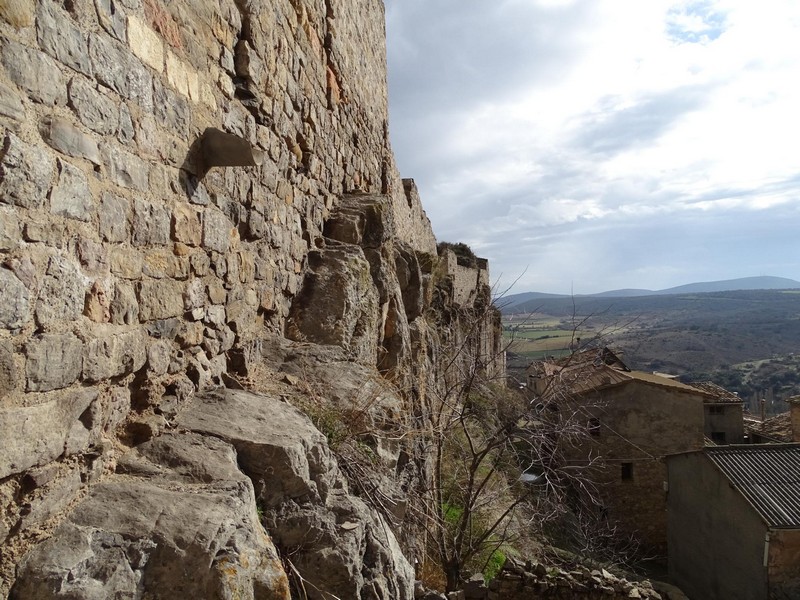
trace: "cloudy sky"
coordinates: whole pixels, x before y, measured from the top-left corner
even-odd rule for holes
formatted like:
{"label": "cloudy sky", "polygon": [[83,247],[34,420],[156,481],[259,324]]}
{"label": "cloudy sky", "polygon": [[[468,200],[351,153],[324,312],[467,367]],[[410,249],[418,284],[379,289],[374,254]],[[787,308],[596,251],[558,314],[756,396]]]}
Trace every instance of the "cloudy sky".
{"label": "cloudy sky", "polygon": [[493,278],[505,283],[522,276],[512,292],[590,293],[621,288],[661,289],[686,283],[762,275],[800,279],[800,2],[793,0],[386,0],[392,144],[402,176],[415,178],[438,240],[467,242],[479,255],[489,258]]}

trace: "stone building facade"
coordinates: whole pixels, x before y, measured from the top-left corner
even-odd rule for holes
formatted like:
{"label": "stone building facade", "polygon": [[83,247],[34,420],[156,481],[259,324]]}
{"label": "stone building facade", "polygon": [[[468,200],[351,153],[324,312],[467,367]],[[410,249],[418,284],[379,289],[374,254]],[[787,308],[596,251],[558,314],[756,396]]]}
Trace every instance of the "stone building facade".
{"label": "stone building facade", "polygon": [[560,411],[586,428],[579,445],[565,453],[575,466],[590,465],[588,475],[595,483],[607,519],[622,534],[635,536],[651,554],[665,557],[667,537],[664,455],[704,448],[704,401],[709,395],[698,389],[661,376],[630,370],[609,349],[593,349],[576,353],[560,362],[540,364],[529,369],[531,390],[539,390],[541,400],[551,399]]}

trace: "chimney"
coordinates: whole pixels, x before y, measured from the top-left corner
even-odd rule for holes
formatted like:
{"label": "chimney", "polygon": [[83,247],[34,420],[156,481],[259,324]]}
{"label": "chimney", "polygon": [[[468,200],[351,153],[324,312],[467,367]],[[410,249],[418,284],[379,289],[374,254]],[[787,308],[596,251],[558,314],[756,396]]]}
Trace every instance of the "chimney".
{"label": "chimney", "polygon": [[790,406],[790,414],[792,433],[792,442],[800,442],[800,396],[792,396],[787,401]]}

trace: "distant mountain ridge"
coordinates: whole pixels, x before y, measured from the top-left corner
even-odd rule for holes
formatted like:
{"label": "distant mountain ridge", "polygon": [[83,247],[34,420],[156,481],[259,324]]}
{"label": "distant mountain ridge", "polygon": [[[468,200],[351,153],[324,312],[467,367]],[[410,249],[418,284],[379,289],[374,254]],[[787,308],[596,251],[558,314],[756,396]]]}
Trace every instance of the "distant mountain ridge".
{"label": "distant mountain ridge", "polygon": [[[616,298],[705,293],[745,290],[761,290],[800,289],[800,281],[781,277],[767,276],[759,276],[716,281],[691,283],[661,290],[633,289],[618,289],[595,294],[582,294],[575,297]],[[507,295],[495,301],[503,312],[507,312],[514,307],[532,300],[570,297],[564,294],[552,294],[537,292],[526,292],[517,294]]]}

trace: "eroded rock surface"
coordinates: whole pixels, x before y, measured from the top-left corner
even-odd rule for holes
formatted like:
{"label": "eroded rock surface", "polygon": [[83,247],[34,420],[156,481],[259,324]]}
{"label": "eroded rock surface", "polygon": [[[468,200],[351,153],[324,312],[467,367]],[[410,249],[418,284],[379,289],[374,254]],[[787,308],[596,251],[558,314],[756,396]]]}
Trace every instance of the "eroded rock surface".
{"label": "eroded rock surface", "polygon": [[358,598],[365,600],[388,598],[401,600],[413,598],[414,573],[387,522],[361,499],[349,493],[348,486],[324,437],[298,409],[277,399],[241,391],[220,390],[196,397],[176,420],[180,427],[221,438],[237,448],[241,468],[252,478],[268,531],[305,582],[309,598],[324,600],[333,594],[341,598]]}
{"label": "eroded rock surface", "polygon": [[20,565],[18,579],[10,594],[11,599],[54,598],[79,598],[89,600],[115,598],[232,598],[289,600],[288,582],[272,542],[259,524],[252,484],[237,468],[234,448],[213,437],[178,433],[163,435],[128,452],[120,460],[118,473],[94,488],[86,499],[79,503],[49,540],[39,545]]}

